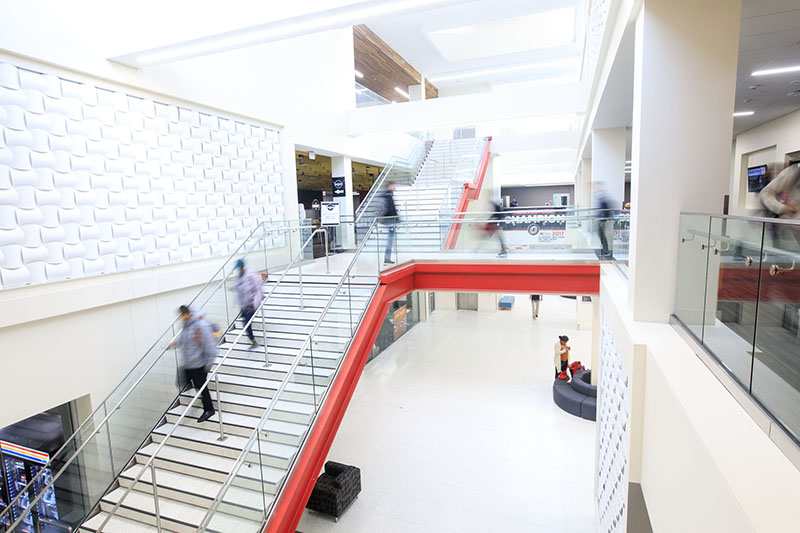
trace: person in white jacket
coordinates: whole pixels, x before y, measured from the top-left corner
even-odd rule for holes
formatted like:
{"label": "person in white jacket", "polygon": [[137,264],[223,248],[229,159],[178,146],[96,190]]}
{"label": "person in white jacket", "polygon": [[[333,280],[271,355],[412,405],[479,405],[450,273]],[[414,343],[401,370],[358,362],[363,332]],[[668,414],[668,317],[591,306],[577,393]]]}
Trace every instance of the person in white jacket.
{"label": "person in white jacket", "polygon": [[235,268],[239,270],[239,275],[236,280],[234,288],[241,308],[241,315],[246,327],[246,332],[251,342],[251,346],[247,349],[253,351],[260,346],[255,338],[252,328],[251,319],[261,304],[263,297],[261,286],[261,278],[257,273],[249,271],[246,267],[243,260],[239,259],[236,263]]}
{"label": "person in white jacket", "polygon": [[[800,164],[793,164],[783,170],[765,187],[759,192],[759,198],[765,207],[780,218],[800,220]],[[791,225],[790,229],[796,240],[800,243],[800,227]]]}
{"label": "person in white jacket", "polygon": [[554,356],[555,378],[557,379],[559,374],[562,372],[568,371],[570,348],[568,345],[569,338],[565,335],[559,335],[559,341],[555,343],[554,350],[555,354]]}

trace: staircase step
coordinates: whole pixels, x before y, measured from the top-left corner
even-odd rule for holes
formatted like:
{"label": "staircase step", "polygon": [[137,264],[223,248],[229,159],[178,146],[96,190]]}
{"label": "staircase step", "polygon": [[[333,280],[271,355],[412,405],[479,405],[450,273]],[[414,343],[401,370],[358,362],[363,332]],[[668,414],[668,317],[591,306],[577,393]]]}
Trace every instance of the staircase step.
{"label": "staircase step", "polygon": [[[118,516],[112,516],[106,525],[103,531],[119,533],[152,533],[157,531],[156,527],[147,525],[138,521]],[[108,512],[100,512],[82,524],[79,531],[86,532],[96,532],[108,516]]]}
{"label": "staircase step", "polygon": [[[159,505],[159,512],[162,524],[167,529],[180,533],[194,533],[207,513],[202,508],[173,500],[159,495],[158,499]],[[153,495],[133,490],[126,495],[116,515],[140,521],[152,526],[156,525],[155,507]],[[101,511],[110,512],[123,495],[126,489],[118,488],[103,496],[100,507]]]}

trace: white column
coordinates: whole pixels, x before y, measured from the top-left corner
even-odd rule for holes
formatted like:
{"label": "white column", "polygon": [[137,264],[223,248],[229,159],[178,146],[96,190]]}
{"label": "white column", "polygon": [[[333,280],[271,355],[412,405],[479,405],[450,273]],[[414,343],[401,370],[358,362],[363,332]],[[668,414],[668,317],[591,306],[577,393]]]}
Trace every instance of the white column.
{"label": "white column", "polygon": [[[340,212],[343,218],[349,221],[353,220],[354,213],[352,167],[351,158],[346,156],[334,156],[332,159],[332,177],[344,177],[345,183],[345,197],[338,200],[340,204]],[[341,245],[345,248],[351,248],[355,247],[355,235],[352,222],[348,222],[341,225],[339,231],[341,238]]]}
{"label": "white column", "polygon": [[592,169],[592,158],[583,158],[581,166],[582,170],[580,178],[581,185],[580,190],[580,196],[576,195],[576,203],[579,208],[592,208],[591,195]]}
{"label": "white column", "polygon": [[613,208],[621,210],[624,197],[627,132],[625,127],[618,128],[598,129],[592,131],[592,143],[591,174],[592,183],[601,183],[608,198]]}
{"label": "white column", "polygon": [[629,283],[629,298],[634,320],[665,322],[673,311],[675,290],[680,211],[720,213],[730,174],[730,155],[741,7],[741,0],[645,0],[636,21],[634,76],[632,160],[632,212]]}

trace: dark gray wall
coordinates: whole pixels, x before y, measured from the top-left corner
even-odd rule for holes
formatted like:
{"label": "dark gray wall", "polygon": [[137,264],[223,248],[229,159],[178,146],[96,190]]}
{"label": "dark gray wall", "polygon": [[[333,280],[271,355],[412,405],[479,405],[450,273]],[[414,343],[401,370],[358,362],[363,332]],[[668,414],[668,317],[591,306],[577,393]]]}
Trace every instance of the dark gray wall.
{"label": "dark gray wall", "polygon": [[501,196],[507,195],[511,198],[516,198],[520,207],[535,206],[542,206],[546,203],[553,204],[553,194],[570,194],[570,204],[575,205],[574,189],[574,185],[564,185],[562,186],[542,186],[520,187],[501,187]]}

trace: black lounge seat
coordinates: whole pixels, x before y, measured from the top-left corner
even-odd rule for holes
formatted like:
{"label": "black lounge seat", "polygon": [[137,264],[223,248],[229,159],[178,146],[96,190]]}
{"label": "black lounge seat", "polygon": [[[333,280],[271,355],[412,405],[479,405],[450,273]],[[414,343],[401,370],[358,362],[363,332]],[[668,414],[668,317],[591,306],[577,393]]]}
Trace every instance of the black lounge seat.
{"label": "black lounge seat", "polygon": [[325,463],[325,471],[318,479],[305,507],[334,517],[338,520],[344,511],[356,498],[361,490],[360,469],[354,466],[345,465],[331,461]]}

